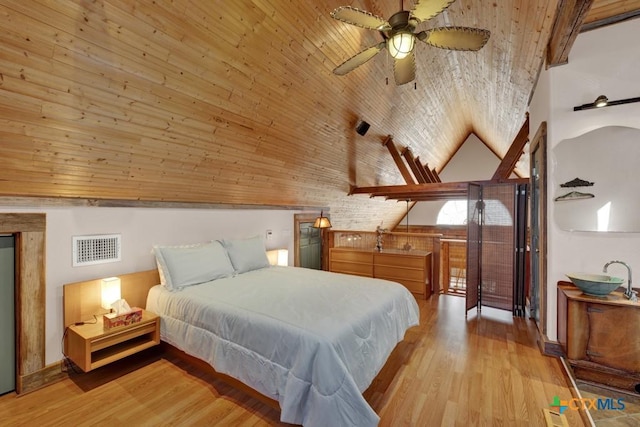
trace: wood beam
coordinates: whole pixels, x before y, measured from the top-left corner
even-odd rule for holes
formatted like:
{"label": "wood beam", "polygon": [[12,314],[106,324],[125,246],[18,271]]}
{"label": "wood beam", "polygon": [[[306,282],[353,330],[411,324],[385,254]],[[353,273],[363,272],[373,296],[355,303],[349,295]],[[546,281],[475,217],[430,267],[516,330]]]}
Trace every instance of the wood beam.
{"label": "wood beam", "polygon": [[416,157],[416,161],[417,165],[421,172],[423,174],[428,177],[428,182],[433,183],[438,182],[429,169],[427,164],[423,165],[420,161],[419,157]]}
{"label": "wood beam", "polygon": [[493,179],[508,179],[513,172],[518,161],[524,152],[524,148],[529,139],[529,115],[527,112],[525,121],[506,154],[502,160],[492,178]]}
{"label": "wood beam", "polygon": [[[372,197],[383,197],[394,200],[410,200],[414,201],[435,200],[466,199],[467,195],[469,181],[463,182],[433,183],[362,187],[351,186],[348,195],[361,194],[368,194]],[[509,183],[520,184],[529,183],[529,178],[517,178],[513,179],[498,179],[478,181],[471,181],[478,184],[492,184]]]}
{"label": "wood beam", "polygon": [[557,7],[556,17],[550,39],[547,48],[547,67],[565,64],[567,63],[570,50],[577,36],[581,29],[583,22],[593,3],[593,0],[560,0]]}
{"label": "wood beam", "polygon": [[441,199],[450,198],[466,198],[468,182],[456,182],[452,183],[437,183],[415,184],[383,186],[361,187],[353,187],[349,194],[368,194],[372,197],[385,197],[389,199],[402,200],[412,199],[412,201],[421,198],[428,198],[432,199],[437,198]]}
{"label": "wood beam", "polygon": [[427,183],[431,182],[428,176],[424,174],[409,148],[410,147],[405,147],[401,154],[402,154],[414,175],[418,183]]}
{"label": "wood beam", "polygon": [[381,144],[387,147],[395,163],[404,179],[407,184],[415,184],[413,177],[407,168],[400,155],[390,135]]}
{"label": "wood beam", "polygon": [[[434,181],[439,183],[442,182],[436,170],[436,168],[433,168],[431,171],[431,172],[434,177],[436,181]],[[426,167],[429,165],[425,164],[425,168]]]}

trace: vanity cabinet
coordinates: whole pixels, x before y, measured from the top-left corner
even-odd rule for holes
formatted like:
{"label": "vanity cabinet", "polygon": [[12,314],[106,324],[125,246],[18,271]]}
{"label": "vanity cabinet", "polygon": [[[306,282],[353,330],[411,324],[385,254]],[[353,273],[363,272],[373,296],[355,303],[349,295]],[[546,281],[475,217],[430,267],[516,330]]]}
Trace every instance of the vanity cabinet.
{"label": "vanity cabinet", "polygon": [[632,392],[640,392],[640,319],[640,304],[628,301],[621,292],[616,291],[603,298],[587,296],[569,282],[558,282],[558,340],[562,346],[568,361],[578,379],[598,383]]}
{"label": "vanity cabinet", "polygon": [[329,249],[329,271],[378,278],[398,282],[405,286],[416,298],[423,299],[429,298],[432,292],[431,288],[432,278],[432,256],[430,252],[418,251],[407,251],[388,249],[382,251],[335,247]]}

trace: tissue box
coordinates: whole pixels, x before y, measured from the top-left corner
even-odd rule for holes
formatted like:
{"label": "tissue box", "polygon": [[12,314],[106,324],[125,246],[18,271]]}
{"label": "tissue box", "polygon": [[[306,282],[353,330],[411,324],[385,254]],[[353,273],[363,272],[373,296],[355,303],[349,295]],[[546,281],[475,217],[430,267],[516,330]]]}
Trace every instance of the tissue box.
{"label": "tissue box", "polygon": [[107,330],[114,328],[133,324],[142,321],[142,308],[133,307],[130,312],[120,314],[110,313],[103,315],[103,319],[104,329]]}

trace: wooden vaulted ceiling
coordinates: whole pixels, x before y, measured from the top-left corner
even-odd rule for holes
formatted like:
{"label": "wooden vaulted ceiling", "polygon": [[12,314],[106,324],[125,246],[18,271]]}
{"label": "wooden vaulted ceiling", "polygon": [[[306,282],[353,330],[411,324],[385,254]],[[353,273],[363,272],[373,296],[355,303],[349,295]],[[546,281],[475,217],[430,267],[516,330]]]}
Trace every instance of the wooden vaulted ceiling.
{"label": "wooden vaulted ceiling", "polygon": [[[381,40],[378,32],[357,28],[331,19],[329,13],[345,3],[387,18],[399,9],[398,1],[365,0],[345,2],[341,0],[298,1],[268,0],[212,1],[208,0],[92,0],[0,0],[0,196],[96,199],[292,207],[329,207],[335,227],[367,229],[397,221],[405,213],[403,204],[348,194],[351,187],[402,184],[402,178],[382,143],[387,134],[439,171],[471,131],[502,157],[522,125],[553,25],[559,0],[458,0],[437,18],[421,24],[420,29],[448,25],[480,27],[492,31],[489,43],[479,52],[451,52],[420,44],[417,48],[417,83],[398,87],[393,84],[392,66],[384,52],[343,78],[333,75],[332,69],[358,51]],[[372,125],[366,136],[358,136],[353,128],[361,118]],[[526,156],[517,169],[526,177],[528,168]],[[612,1],[596,0],[593,6],[612,7]]]}

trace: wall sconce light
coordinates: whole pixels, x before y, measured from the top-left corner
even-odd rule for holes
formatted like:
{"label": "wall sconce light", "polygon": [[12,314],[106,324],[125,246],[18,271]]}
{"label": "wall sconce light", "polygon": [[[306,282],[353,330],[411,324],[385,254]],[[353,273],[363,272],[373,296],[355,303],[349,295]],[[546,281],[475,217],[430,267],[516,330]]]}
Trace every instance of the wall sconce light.
{"label": "wall sconce light", "polygon": [[313,227],[322,229],[327,228],[331,228],[332,226],[328,218],[324,216],[323,217],[323,212],[322,210],[320,216],[316,218]]}
{"label": "wall sconce light", "polygon": [[269,261],[270,265],[284,266],[288,266],[288,249],[276,249],[267,251],[267,257]]}
{"label": "wall sconce light", "polygon": [[619,100],[611,101],[604,95],[599,95],[593,103],[583,104],[579,106],[575,106],[573,110],[578,111],[597,108],[607,107],[611,106],[631,103],[640,102],[640,97],[631,98]]}
{"label": "wall sconce light", "polygon": [[116,277],[110,277],[108,278],[102,279],[101,288],[101,306],[105,309],[111,311],[112,307],[111,306],[114,302],[121,299],[121,282],[120,278]]}

